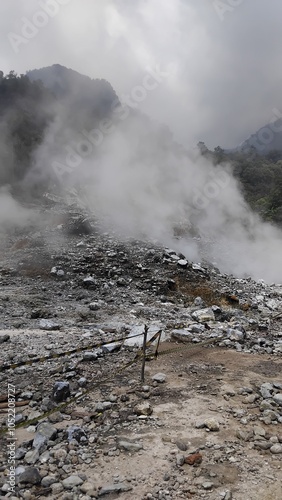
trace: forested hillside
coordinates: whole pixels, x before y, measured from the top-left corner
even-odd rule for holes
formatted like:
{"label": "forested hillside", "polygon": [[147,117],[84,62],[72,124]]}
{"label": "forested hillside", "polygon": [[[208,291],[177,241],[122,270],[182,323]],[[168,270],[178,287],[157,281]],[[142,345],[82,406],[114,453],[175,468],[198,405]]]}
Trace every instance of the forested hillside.
{"label": "forested hillside", "polygon": [[207,149],[202,141],[198,145],[202,154],[212,159],[215,164],[231,163],[233,169],[233,173],[239,182],[245,198],[251,207],[262,216],[263,220],[268,220],[282,225],[282,152],[278,150],[270,150],[264,154],[259,154],[254,147],[244,152],[242,151],[226,152],[220,147],[216,147],[213,152]]}
{"label": "forested hillside", "polygon": [[40,81],[52,92],[54,96],[64,107],[69,126],[75,128],[88,126],[93,127],[98,121],[108,117],[111,113],[113,104],[118,98],[110,83],[103,79],[92,79],[73,70],[69,69],[57,64],[40,69],[31,70],[26,74],[31,81]]}
{"label": "forested hillside", "polygon": [[35,82],[31,82],[27,76],[23,75],[17,76],[12,70],[8,75],[4,76],[2,71],[0,75],[0,123],[1,137],[0,160],[1,164],[0,173],[0,184],[14,184],[23,178],[31,165],[33,152],[43,139],[45,129],[52,119],[55,102],[55,96],[39,81]]}
{"label": "forested hillside", "polygon": [[[20,191],[22,184],[27,192],[31,186],[23,181],[27,174],[36,162],[35,157],[36,150],[42,143],[49,126],[56,120],[58,121],[58,144],[60,134],[64,132],[67,123],[68,128],[74,132],[80,131],[83,127],[90,128],[94,127],[97,122],[109,116],[111,112],[111,106],[117,98],[116,94],[109,83],[104,80],[93,80],[74,71],[55,64],[54,66],[30,72],[26,75],[17,75],[12,71],[6,75],[0,72],[0,122],[1,138],[0,159],[1,163],[0,174],[0,185],[10,184],[14,191]],[[54,137],[49,150],[59,147]],[[43,175],[42,180],[46,181]]]}

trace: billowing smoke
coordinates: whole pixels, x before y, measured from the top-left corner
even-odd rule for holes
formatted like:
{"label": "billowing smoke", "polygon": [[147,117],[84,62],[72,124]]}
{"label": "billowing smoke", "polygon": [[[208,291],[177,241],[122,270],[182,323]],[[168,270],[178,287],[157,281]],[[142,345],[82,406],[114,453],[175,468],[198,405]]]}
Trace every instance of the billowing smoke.
{"label": "billowing smoke", "polygon": [[6,233],[23,227],[30,223],[35,221],[35,214],[33,210],[26,207],[23,207],[21,203],[14,198],[9,191],[7,187],[0,188],[0,231],[1,239],[3,236],[1,233]]}
{"label": "billowing smoke", "polygon": [[[216,167],[207,159],[176,144],[169,130],[149,121],[141,111],[166,124],[185,147],[203,139],[215,147],[218,143],[223,147],[233,146],[266,121],[273,107],[279,107],[281,70],[279,46],[281,4],[269,9],[262,0],[257,0],[256,12],[249,2],[222,2],[226,7],[223,13],[214,7],[214,2],[194,2],[190,0],[102,0],[84,0],[82,9],[81,2],[56,1],[58,14],[48,17],[48,24],[42,29],[37,28],[33,37],[23,39],[18,47],[23,58],[15,52],[16,70],[53,64],[55,52],[59,62],[94,78],[106,78],[116,90],[122,104],[108,124],[84,124],[74,132],[71,121],[75,119],[76,112],[68,114],[58,103],[57,114],[45,134],[45,139],[33,156],[34,165],[25,178],[26,185],[41,181],[50,185],[50,190],[67,197],[70,191],[77,193],[80,204],[99,215],[122,235],[154,239],[182,251],[189,259],[200,261],[204,258],[216,263],[220,270],[242,276],[249,275],[271,281],[282,282],[282,271],[279,266],[282,244],[281,231],[260,221],[249,209],[232,174],[232,165]],[[11,31],[22,35],[21,13],[31,22],[38,18],[37,2],[22,0],[18,25],[11,10],[5,8],[13,22],[9,24]],[[261,32],[267,30],[268,36],[261,38]],[[29,64],[23,63],[25,54]]]}
{"label": "billowing smoke", "polygon": [[[150,121],[140,113],[131,112],[124,121],[116,120],[109,122],[108,133],[94,146],[97,133],[93,130],[88,133],[89,142],[85,139],[87,134],[68,134],[68,141],[61,144],[60,157],[51,154],[45,143],[37,152],[37,160],[44,164],[48,161],[50,170],[56,173],[56,184],[65,196],[70,192],[76,192],[78,203],[100,217],[120,235],[154,240],[184,253],[188,259],[199,262],[204,259],[215,263],[221,271],[240,276],[251,276],[256,279],[262,278],[270,282],[282,282],[282,273],[279,264],[282,247],[282,235],[281,231],[262,221],[249,208],[232,173],[232,167],[228,164],[216,166],[196,150],[188,152],[176,143],[168,129]],[[48,130],[47,143],[52,135],[52,127]],[[53,125],[56,132],[58,121]]]}

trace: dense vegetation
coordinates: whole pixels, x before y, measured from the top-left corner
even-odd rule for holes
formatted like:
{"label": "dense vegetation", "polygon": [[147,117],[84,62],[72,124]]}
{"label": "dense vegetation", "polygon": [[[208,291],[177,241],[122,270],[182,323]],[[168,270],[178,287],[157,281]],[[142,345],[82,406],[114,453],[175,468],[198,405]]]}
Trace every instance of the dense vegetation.
{"label": "dense vegetation", "polygon": [[1,136],[0,159],[0,184],[13,184],[23,179],[32,162],[32,156],[34,151],[43,139],[45,130],[52,117],[52,106],[54,102],[54,97],[49,90],[45,88],[41,82],[31,82],[28,77],[24,75],[18,76],[12,71],[5,77],[1,71],[0,76],[0,126]]}
{"label": "dense vegetation", "polygon": [[250,150],[226,152],[219,146],[215,148],[213,152],[207,149],[204,143],[200,142],[198,146],[202,154],[211,158],[215,164],[223,164],[227,162],[232,165],[234,175],[240,184],[246,200],[253,209],[261,215],[264,220],[272,221],[282,226],[282,143],[281,150],[269,150],[266,154],[258,153],[254,147],[248,148]]}
{"label": "dense vegetation", "polygon": [[[0,186],[7,184],[11,185],[14,192],[19,192],[27,173],[35,161],[35,153],[38,147],[42,143],[49,125],[55,120],[58,109],[63,110],[64,120],[72,130],[81,130],[82,126],[91,129],[100,120],[110,116],[113,103],[119,100],[110,84],[104,80],[93,80],[76,72],[55,64],[51,67],[32,71],[25,75],[18,76],[12,71],[6,75],[0,72],[0,128],[1,136],[0,159]],[[209,157],[214,164],[232,163],[233,173],[241,185],[245,198],[253,209],[261,214],[263,218],[282,225],[282,147],[271,151],[269,144],[266,151],[257,151],[253,146],[243,150],[225,151],[219,146],[212,151],[208,150],[202,141],[198,145],[202,155]],[[138,113],[138,143],[143,151],[150,153],[150,144],[155,143],[156,148],[166,151],[173,147],[176,154],[186,151],[174,142],[169,128],[159,126],[149,120],[146,116],[134,111],[134,114]],[[277,148],[277,136],[274,143]]]}
{"label": "dense vegetation", "polygon": [[[14,71],[4,76],[3,72],[0,72],[0,131],[1,135],[0,152],[0,185],[9,184],[12,188],[13,192],[18,194],[25,191],[26,196],[30,191],[34,196],[39,190],[40,194],[46,187],[48,176],[41,175],[36,179],[34,174],[31,179],[26,180],[27,174],[37,161],[35,154],[37,149],[42,143],[49,126],[60,116],[60,123],[57,134],[49,144],[50,149],[55,150],[60,147],[61,136],[69,129],[77,132],[84,128],[92,129],[99,120],[109,117],[113,103],[118,100],[116,94],[109,83],[104,80],[93,80],[74,71],[55,64],[54,66],[30,72],[26,75],[16,75]],[[38,171],[44,169],[45,165],[39,165]]]}

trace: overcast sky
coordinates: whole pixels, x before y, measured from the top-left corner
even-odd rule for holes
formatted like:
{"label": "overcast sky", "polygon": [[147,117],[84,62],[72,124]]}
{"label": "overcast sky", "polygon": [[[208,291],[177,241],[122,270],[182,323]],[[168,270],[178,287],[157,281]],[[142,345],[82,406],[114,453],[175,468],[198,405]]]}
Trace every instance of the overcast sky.
{"label": "overcast sky", "polygon": [[[210,148],[217,146],[230,147],[237,145],[250,134],[272,119],[274,107],[282,112],[282,69],[281,58],[282,36],[282,0],[52,0],[0,0],[0,17],[1,49],[0,68],[6,73],[12,69],[19,73],[24,73],[28,70],[58,63],[76,70],[93,78],[104,78],[110,81],[119,96],[130,94],[136,86],[141,86],[145,76],[158,66],[163,74],[156,89],[148,91],[146,98],[138,104],[138,108],[170,126],[177,139],[188,145],[192,145],[203,139]],[[43,9],[50,10],[42,16]]]}

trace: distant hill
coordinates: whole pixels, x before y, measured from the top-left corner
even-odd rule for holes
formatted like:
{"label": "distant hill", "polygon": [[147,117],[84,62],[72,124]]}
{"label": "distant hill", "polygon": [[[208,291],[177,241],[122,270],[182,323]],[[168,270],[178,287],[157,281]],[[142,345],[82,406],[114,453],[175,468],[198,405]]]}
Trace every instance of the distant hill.
{"label": "distant hill", "polygon": [[267,124],[259,129],[253,134],[252,134],[244,141],[237,147],[232,150],[227,151],[229,152],[244,152],[248,153],[255,148],[256,152],[264,156],[268,155],[271,151],[277,151],[282,152],[282,119],[278,119],[272,123]]}
{"label": "distant hill", "polygon": [[[12,70],[6,76],[0,71],[0,186],[7,184],[14,186],[20,185],[36,162],[36,151],[43,143],[50,125],[60,116],[57,133],[49,143],[50,153],[60,146],[60,142],[67,129],[76,134],[85,128],[90,130],[95,127],[98,122],[111,116],[113,104],[120,101],[110,83],[103,79],[93,79],[65,67],[56,64],[49,67],[29,71],[26,75],[18,75]],[[40,167],[42,172],[46,172],[44,164]],[[24,190],[29,190],[29,180]],[[38,182],[44,184],[41,177]]]}
{"label": "distant hill", "polygon": [[45,87],[51,90],[52,92],[59,101],[67,103],[69,110],[69,114],[73,121],[74,116],[78,121],[83,114],[83,121],[85,126],[86,116],[92,126],[99,120],[108,117],[111,113],[113,104],[118,98],[113,88],[109,82],[104,79],[92,79],[73,70],[57,64],[51,66],[26,72],[28,77],[32,81],[41,80]]}
{"label": "distant hill", "polygon": [[[110,83],[103,79],[92,79],[71,69],[56,64],[51,66],[30,71],[25,75],[18,75],[12,70],[7,76],[0,72],[0,137],[3,143],[0,149],[0,185],[8,184],[26,193],[30,190],[40,195],[53,181],[54,172],[50,166],[50,158],[55,158],[57,162],[64,162],[70,148],[77,147],[84,138],[82,132],[98,128],[107,119],[112,119],[116,126],[125,137],[131,135],[134,145],[132,149],[136,155],[141,154],[149,159],[156,158],[173,149],[175,153],[179,153],[180,146],[173,142],[173,136],[169,128],[152,121],[147,115],[134,108],[124,108],[131,120],[120,119],[113,110],[120,102],[116,93]],[[94,147],[92,155],[98,154]]]}

